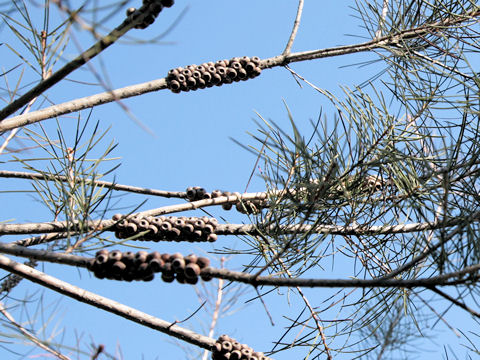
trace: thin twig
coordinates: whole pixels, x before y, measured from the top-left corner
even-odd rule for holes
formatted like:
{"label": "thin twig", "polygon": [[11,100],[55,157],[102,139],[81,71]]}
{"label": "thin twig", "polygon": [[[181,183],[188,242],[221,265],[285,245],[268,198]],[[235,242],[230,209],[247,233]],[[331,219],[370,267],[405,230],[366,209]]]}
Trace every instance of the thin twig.
{"label": "thin twig", "polygon": [[380,38],[382,35],[383,28],[385,23],[388,12],[388,8],[389,0],[384,0],[383,3],[383,5],[381,17],[379,24],[378,30],[376,31],[375,36],[376,39]]}
{"label": "thin twig", "polygon": [[154,329],[202,348],[212,350],[215,344],[215,340],[196,333],[190,330],[174,325],[170,322],[163,320],[140,311],[107,298],[88,291],[29,267],[16,262],[0,254],[0,268],[10,272],[14,273],[40,285],[81,302],[88,304],[142,325]]}
{"label": "thin twig", "polygon": [[[217,292],[216,300],[209,331],[208,336],[209,338],[213,338],[215,328],[219,317],[221,304],[222,304],[223,290],[223,286],[224,280],[222,279],[218,279]],[[208,350],[205,350],[202,357],[202,360],[207,360],[208,358]],[[225,260],[223,256],[220,261],[220,267],[223,268]]]}
{"label": "thin twig", "polygon": [[[112,182],[99,180],[85,179],[75,179],[76,183],[94,184],[97,186],[119,191],[131,192],[140,194],[164,197],[169,198],[186,198],[186,192],[167,191],[120,184]],[[38,173],[16,171],[0,170],[0,177],[7,178],[16,178],[36,180],[56,181],[67,182],[71,180],[67,176],[61,175],[54,175]]]}
{"label": "thin twig", "polygon": [[27,339],[31,341],[40,348],[52,354],[58,358],[62,360],[71,360],[70,358],[62,354],[50,347],[40,340],[33,334],[27,330],[22,326],[16,322],[12,315],[5,309],[4,304],[0,302],[0,312],[7,318],[9,322],[17,328]]}
{"label": "thin twig", "polygon": [[469,313],[473,316],[477,318],[480,318],[480,313],[467,306],[466,304],[461,302],[457,299],[454,298],[448,294],[438,289],[434,286],[430,287],[427,288],[434,292],[443,297],[457,306],[463,309]]}
{"label": "thin twig", "polygon": [[282,54],[286,55],[290,54],[292,46],[297,34],[301,19],[303,10],[304,2],[304,0],[299,0],[296,17],[294,23],[291,34],[288,41],[286,46]]}

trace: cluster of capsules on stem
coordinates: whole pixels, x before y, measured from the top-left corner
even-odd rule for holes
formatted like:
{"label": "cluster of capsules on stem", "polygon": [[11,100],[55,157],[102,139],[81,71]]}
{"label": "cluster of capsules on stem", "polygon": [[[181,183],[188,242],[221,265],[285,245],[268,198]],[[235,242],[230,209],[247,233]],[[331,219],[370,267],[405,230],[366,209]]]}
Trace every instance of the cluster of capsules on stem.
{"label": "cluster of capsules on stem", "polygon": [[150,216],[144,217],[136,215],[126,217],[120,214],[116,214],[111,218],[115,221],[113,228],[116,237],[120,239],[131,238],[139,240],[164,241],[214,242],[218,239],[215,233],[218,222],[215,218],[201,217],[186,217],[164,216],[156,217]]}
{"label": "cluster of capsules on stem", "polygon": [[135,26],[136,29],[144,29],[153,24],[156,18],[162,10],[166,7],[170,7],[174,5],[174,0],[143,0],[143,4],[141,8],[137,9],[133,7],[127,9],[126,14],[130,20],[134,20],[135,17],[139,16],[144,12],[148,14],[143,21]]}
{"label": "cluster of capsules on stem", "polygon": [[166,79],[168,88],[174,93],[178,93],[182,91],[187,91],[207,88],[254,78],[260,75],[261,71],[261,60],[257,57],[236,57],[229,60],[221,60],[214,62],[209,62],[198,65],[189,65],[185,67],[179,67],[169,71]]}
{"label": "cluster of capsules on stem", "polygon": [[140,251],[136,253],[130,252],[122,252],[118,250],[110,251],[103,249],[96,253],[95,258],[91,259],[87,267],[97,278],[104,279],[128,281],[153,281],[155,273],[161,273],[161,277],[163,281],[170,283],[176,280],[180,283],[196,284],[200,276],[205,281],[211,280],[211,277],[205,274],[202,275],[202,270],[206,268],[210,265],[210,259],[203,257],[198,257],[193,254],[184,257],[181,253],[169,254],[161,254],[157,251],[149,253],[145,251]]}
{"label": "cluster of capsules on stem", "polygon": [[256,352],[251,348],[248,345],[242,344],[226,335],[221,335],[217,340],[214,348],[212,352],[212,360],[273,360],[267,357],[261,352]]}
{"label": "cluster of capsules on stem", "polygon": [[[204,199],[209,199],[218,197],[223,196],[236,196],[240,199],[241,194],[237,192],[233,193],[227,191],[215,190],[210,193],[201,187],[190,187],[186,189],[186,193],[188,201],[196,201]],[[253,199],[255,200],[239,200],[235,205],[236,210],[244,214],[257,214],[261,212],[261,210],[267,206],[266,200],[262,199]],[[222,204],[222,208],[225,210],[231,210],[234,204],[230,203]]]}

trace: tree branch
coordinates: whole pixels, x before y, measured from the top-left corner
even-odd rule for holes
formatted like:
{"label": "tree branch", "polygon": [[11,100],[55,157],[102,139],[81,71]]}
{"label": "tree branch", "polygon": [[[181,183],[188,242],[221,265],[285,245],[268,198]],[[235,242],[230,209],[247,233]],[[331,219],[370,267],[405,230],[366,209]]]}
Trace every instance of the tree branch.
{"label": "tree branch", "polygon": [[[255,286],[299,287],[332,288],[338,287],[353,288],[406,288],[423,287],[428,288],[436,286],[455,286],[462,282],[467,282],[469,279],[459,279],[463,276],[476,273],[480,270],[480,264],[476,264],[457,271],[428,278],[414,279],[387,279],[383,278],[367,279],[328,279],[306,278],[287,278],[271,276],[258,276],[251,274],[223,269],[217,269],[210,267],[202,269],[202,275],[248,284]],[[44,261],[81,267],[86,267],[91,258],[72,255],[25,248],[16,245],[0,243],[0,252],[17,256]],[[11,261],[0,255],[0,268],[4,268],[6,259]],[[23,268],[27,268],[36,271],[38,271],[22,264],[17,264]],[[448,281],[457,278],[454,282]],[[18,273],[15,270],[10,272]]]}
{"label": "tree branch", "polygon": [[297,34],[300,23],[300,22],[302,15],[304,3],[304,0],[299,0],[296,17],[291,34],[287,43],[286,47],[283,52],[283,55],[287,55],[290,54],[292,46]]}
{"label": "tree branch", "polygon": [[[437,221],[418,223],[391,225],[372,226],[362,225],[319,225],[315,226],[309,225],[291,225],[279,227],[283,233],[315,233],[337,235],[353,235],[360,236],[369,235],[396,234],[418,232],[429,230],[441,229],[460,225],[470,222],[478,222],[480,219],[480,212],[476,212],[468,217],[460,217],[447,220],[440,219]],[[59,221],[55,222],[34,223],[14,224],[0,224],[0,235],[47,233],[73,231],[77,231],[80,222],[72,222]],[[231,196],[224,196],[212,199],[206,199],[178,205],[173,205],[137,213],[142,216],[156,216],[170,213],[197,209],[201,207],[219,205],[230,202],[234,202],[238,201],[238,197],[233,195]],[[215,231],[216,235],[255,235],[262,229],[261,224],[256,225],[248,224],[218,224]],[[82,223],[84,227],[106,231],[111,231],[111,227],[115,224],[115,220],[96,220]],[[239,197],[244,200],[258,199],[258,194],[262,195],[265,193],[246,193]]]}
{"label": "tree branch", "polygon": [[[406,30],[400,31],[396,34],[377,38],[367,42],[330,48],[278,55],[274,57],[268,58],[262,61],[261,67],[265,69],[286,65],[290,63],[344,55],[381,49],[398,44],[405,40],[438,31],[439,28],[455,25],[464,21],[480,16],[480,10],[476,10],[464,15],[458,15],[443,21],[433,23]],[[24,115],[20,115],[4,120],[0,122],[0,132],[35,123],[43,120],[81,110],[114,101],[154,91],[162,90],[167,88],[165,78],[160,78],[152,81],[134,85],[74,100],[53,106]]]}
{"label": "tree branch", "polygon": [[93,293],[26,266],[16,262],[0,254],[0,268],[10,272],[14,273],[40,285],[81,302],[91,305],[129,320],[162,332],[168,335],[182,340],[205,349],[212,350],[215,344],[215,340],[204,336],[166,321],[150,315],[102,296]]}

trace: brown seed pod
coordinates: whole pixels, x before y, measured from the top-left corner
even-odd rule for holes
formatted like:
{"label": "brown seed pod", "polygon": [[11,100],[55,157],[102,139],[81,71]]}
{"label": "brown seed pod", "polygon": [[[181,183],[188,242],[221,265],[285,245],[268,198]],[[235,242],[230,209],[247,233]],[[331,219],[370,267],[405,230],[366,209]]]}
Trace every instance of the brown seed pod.
{"label": "brown seed pod", "polygon": [[252,78],[260,75],[261,73],[261,68],[257,66],[254,70],[250,76]]}
{"label": "brown seed pod", "polygon": [[185,69],[181,72],[185,77],[186,78],[191,77],[192,75],[192,71],[191,73],[190,69],[187,68]]}
{"label": "brown seed pod", "polygon": [[203,234],[201,230],[195,230],[190,234],[190,238],[189,241],[197,241],[203,237]]}
{"label": "brown seed pod", "polygon": [[149,265],[153,272],[156,273],[161,272],[164,267],[164,261],[160,258],[154,258],[156,259],[152,259],[149,261]]}
{"label": "brown seed pod", "polygon": [[108,261],[112,263],[113,263],[122,259],[122,252],[117,250],[112,250],[108,255]]}
{"label": "brown seed pod", "polygon": [[149,222],[145,219],[141,219],[138,224],[137,226],[139,231],[144,231],[148,230],[149,226],[150,226]]}
{"label": "brown seed pod", "polygon": [[162,272],[161,279],[165,282],[170,283],[174,281],[175,279],[175,275],[173,274],[168,274],[164,272],[163,274]]}
{"label": "brown seed pod", "polygon": [[181,229],[184,233],[188,235],[192,234],[194,230],[195,230],[193,225],[191,224],[184,224]]}
{"label": "brown seed pod", "polygon": [[261,64],[261,59],[257,56],[255,56],[251,58],[251,61],[257,65],[257,66]]}
{"label": "brown seed pod", "polygon": [[117,222],[120,221],[123,217],[123,215],[118,213],[116,215],[115,213],[112,217],[112,221],[113,220]]}
{"label": "brown seed pod", "polygon": [[232,339],[232,345],[234,350],[241,350],[242,348],[242,344],[237,341],[236,341]]}
{"label": "brown seed pod", "polygon": [[128,220],[126,219],[121,219],[116,225],[116,226],[118,229],[122,229],[126,228],[126,227],[128,224]]}
{"label": "brown seed pod", "polygon": [[240,62],[236,61],[230,61],[229,67],[238,71],[238,70],[242,68],[242,66]]}
{"label": "brown seed pod", "polygon": [[197,257],[195,254],[190,254],[183,259],[185,259],[185,263],[187,264],[194,263],[196,264],[198,258]]}
{"label": "brown seed pod", "polygon": [[175,278],[179,283],[184,284],[186,281],[185,276],[183,272],[179,273],[177,273],[175,274]]}
{"label": "brown seed pod", "polygon": [[248,74],[246,70],[242,68],[237,71],[237,75],[238,79],[243,80],[249,79],[248,78]]}
{"label": "brown seed pod", "polygon": [[172,228],[172,224],[168,221],[163,221],[160,226],[160,229],[165,232],[170,231]]}
{"label": "brown seed pod", "polygon": [[249,63],[246,63],[244,67],[248,74],[252,73],[253,72],[254,72],[256,66],[255,63],[251,62],[247,62]]}
{"label": "brown seed pod", "polygon": [[109,252],[109,251],[105,249],[102,249],[96,252],[96,257],[101,256],[99,255],[103,255],[108,256]]}
{"label": "brown seed pod", "polygon": [[133,233],[137,232],[137,226],[136,224],[132,222],[128,222],[128,223],[125,228],[129,233]]}
{"label": "brown seed pod", "polygon": [[212,198],[214,198],[222,196],[222,192],[219,190],[213,190],[211,194]]}
{"label": "brown seed pod", "polygon": [[217,341],[214,345],[214,349],[211,351],[215,354],[216,353],[221,353],[222,347],[222,346],[218,339]]}
{"label": "brown seed pod", "polygon": [[196,264],[201,268],[199,269],[203,269],[209,266],[210,264],[210,260],[208,258],[204,257],[198,257]]}
{"label": "brown seed pod", "polygon": [[99,279],[104,279],[106,277],[106,273],[104,269],[102,268],[97,268],[99,269],[94,270],[94,276]]}
{"label": "brown seed pod", "polygon": [[207,234],[212,234],[214,231],[214,226],[213,226],[209,223],[205,225],[202,230],[203,233],[209,235]]}
{"label": "brown seed pod", "polygon": [[171,264],[172,264],[172,268],[175,272],[179,273],[184,271],[185,267],[185,262],[183,258],[183,257],[179,258],[176,258],[172,259]]}
{"label": "brown seed pod", "polygon": [[222,80],[222,76],[216,73],[212,75],[211,83],[215,85],[221,84]]}
{"label": "brown seed pod", "polygon": [[175,228],[171,228],[167,235],[169,239],[172,239],[176,241],[180,241],[183,239],[179,236],[181,235],[181,231],[179,229]]}
{"label": "brown seed pod", "polygon": [[152,274],[153,274],[153,272],[148,263],[144,262],[139,264],[138,265],[135,272],[136,274],[136,278],[138,279],[142,279]]}
{"label": "brown seed pod", "polygon": [[201,270],[199,266],[200,265],[198,265],[194,263],[188,263],[190,264],[186,265],[184,269],[186,279],[191,278],[191,279],[196,278],[200,275]]}
{"label": "brown seed pod", "polygon": [[204,79],[207,83],[211,81],[212,77],[212,76],[209,72],[205,71],[201,73],[202,77],[202,79]]}
{"label": "brown seed pod", "polygon": [[222,353],[224,353],[231,352],[233,348],[231,341],[226,340],[221,342],[222,348]]}
{"label": "brown seed pod", "polygon": [[170,262],[170,254],[166,253],[162,253],[164,254],[161,254],[161,258],[165,263]]}
{"label": "brown seed pod", "polygon": [[173,225],[178,228],[179,227],[183,227],[185,225],[185,221],[182,219],[177,219],[174,223]]}
{"label": "brown seed pod", "polygon": [[113,274],[120,274],[126,269],[126,265],[121,261],[117,261],[114,263],[113,264],[111,269]]}
{"label": "brown seed pod", "polygon": [[227,71],[226,76],[230,79],[235,79],[237,76],[237,71],[235,69],[231,68],[230,67]]}
{"label": "brown seed pod", "polygon": [[201,273],[200,277],[203,281],[207,282],[212,280],[214,278],[210,275],[206,275],[208,274]]}
{"label": "brown seed pod", "polygon": [[195,229],[203,229],[205,226],[205,222],[203,220],[199,219],[193,222],[193,226],[194,224]]}
{"label": "brown seed pod", "polygon": [[218,66],[216,69],[216,73],[222,76],[222,78],[226,75],[227,71],[226,67],[222,66]]}
{"label": "brown seed pod", "polygon": [[233,350],[230,354],[230,360],[240,360],[242,359],[242,355],[241,351],[237,350]]}
{"label": "brown seed pod", "polygon": [[227,204],[222,204],[222,207],[223,209],[228,211],[229,209],[230,211],[233,205],[230,203],[225,203]]}
{"label": "brown seed pod", "polygon": [[189,77],[188,77],[186,82],[188,87],[190,87],[192,89],[196,86],[197,82],[195,78],[191,76]]}
{"label": "brown seed pod", "polygon": [[122,257],[121,261],[127,265],[127,266],[133,264],[135,260],[135,255],[133,252],[127,251],[122,254]]}
{"label": "brown seed pod", "polygon": [[243,347],[241,351],[242,355],[247,358],[251,356],[253,352],[252,349],[247,346],[248,347]]}
{"label": "brown seed pod", "polygon": [[251,62],[251,61],[250,57],[246,56],[243,56],[240,61],[242,64],[243,65],[244,65],[249,62]]}
{"label": "brown seed pod", "polygon": [[181,73],[180,73],[176,76],[176,80],[181,84],[185,82],[186,81],[186,77]]}
{"label": "brown seed pod", "polygon": [[189,284],[194,285],[198,283],[198,277],[193,278],[189,278],[185,276],[185,283]]}
{"label": "brown seed pod", "polygon": [[146,263],[147,261],[148,253],[145,251],[140,251],[136,253],[135,258],[135,264],[139,265],[138,266],[143,263]]}
{"label": "brown seed pod", "polygon": [[229,335],[223,334],[218,338],[217,342],[222,343],[224,341],[233,341],[233,339],[228,336]]}
{"label": "brown seed pod", "polygon": [[154,251],[150,253],[147,256],[147,262],[151,261],[153,259],[161,259],[161,255],[158,251]]}
{"label": "brown seed pod", "polygon": [[216,242],[218,238],[217,234],[213,233],[211,235],[210,233],[207,237],[207,241],[210,242]]}

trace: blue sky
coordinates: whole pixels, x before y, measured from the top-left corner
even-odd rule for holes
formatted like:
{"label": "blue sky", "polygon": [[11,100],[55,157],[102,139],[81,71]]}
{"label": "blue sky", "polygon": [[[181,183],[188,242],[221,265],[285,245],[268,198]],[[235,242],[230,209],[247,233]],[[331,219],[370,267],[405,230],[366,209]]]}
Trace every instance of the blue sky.
{"label": "blue sky", "polygon": [[[288,105],[298,126],[308,134],[310,120],[316,121],[321,112],[328,120],[336,111],[319,93],[304,83],[301,88],[288,71],[282,68],[266,69],[260,77],[249,81],[183,94],[161,91],[121,101],[144,127],[139,126],[118,104],[112,103],[95,108],[90,116],[92,124],[98,120],[102,129],[111,127],[102,146],[113,140],[119,145],[111,155],[120,158],[111,164],[122,164],[115,172],[116,182],[166,190],[182,191],[189,186],[202,186],[210,190],[244,191],[255,164],[255,157],[233,142],[231,138],[247,145],[257,145],[248,133],[257,134],[257,113],[266,119],[272,119],[283,128],[288,128],[289,123],[284,103]],[[127,35],[144,40],[160,35],[179,18],[177,25],[164,36],[160,44],[143,44],[119,43],[106,50],[100,57],[69,76],[69,80],[56,85],[47,93],[53,102],[62,102],[103,91],[102,87],[88,84],[96,81],[89,70],[94,69],[107,80],[112,89],[164,77],[171,68],[245,55],[265,58],[277,55],[283,51],[295,17],[297,1],[273,0],[231,2],[211,0],[207,1],[176,1],[174,8],[163,10],[154,25],[145,30],[133,30]],[[43,292],[25,280],[15,291],[15,297],[20,298],[27,293],[37,298],[44,295],[44,302],[58,312],[48,330],[65,327],[64,343],[74,345],[78,336],[82,345],[92,342],[105,344],[107,352],[114,354],[120,348],[124,359],[186,359],[186,355],[176,342],[164,335],[69,299],[62,299],[57,303],[59,296],[49,291]],[[151,283],[125,283],[101,281],[90,277],[87,271],[45,263],[40,269],[80,286],[169,321],[180,320],[190,315],[201,304],[193,287],[177,284],[165,284],[158,279]],[[286,288],[265,295],[265,303],[275,322],[273,327],[260,301],[247,302],[256,295],[251,289],[245,287],[245,294],[239,297],[232,314],[219,320],[214,337],[224,332],[259,350],[268,351],[288,324],[282,316],[294,318],[303,305],[298,297],[288,298]],[[352,8],[353,2],[307,0],[299,32],[292,51],[303,51],[361,42],[368,36]],[[380,70],[379,65],[363,67],[347,66],[376,58],[374,54],[356,54],[295,64],[291,67],[315,85],[340,95],[340,86],[352,87],[361,83]],[[1,210],[2,219],[13,219],[17,222],[53,220],[43,207],[32,202],[30,194],[0,194],[3,203],[8,201],[9,206]],[[422,359],[439,358],[443,343],[447,341],[462,355],[463,351],[451,331],[441,324],[436,324],[439,331],[436,342],[421,341]],[[224,248],[247,248],[241,239],[223,237],[216,244],[182,245],[179,251],[205,253]],[[71,41],[63,55],[67,60],[92,43],[89,36],[80,35]],[[201,312],[182,326],[205,332],[199,325],[209,326],[210,316]],[[339,290],[316,289],[306,292],[321,308],[325,299]],[[72,114],[59,119],[63,131],[73,139],[75,120]],[[246,222],[247,218],[235,212],[211,211],[233,223]],[[142,209],[182,202],[174,199],[150,198]],[[0,50],[4,69],[19,62],[4,46]],[[29,183],[2,179],[3,189],[30,188]],[[121,199],[121,206],[132,206],[143,201],[145,197],[129,195]],[[249,257],[238,257],[228,261],[228,267],[238,269],[249,262]],[[275,355],[274,359],[299,359],[304,349]],[[179,245],[158,243],[151,248],[163,252],[176,252]],[[256,175],[247,190],[264,191],[263,181]],[[123,19],[123,12],[106,20],[104,26],[113,27]],[[56,125],[54,119],[41,123],[55,138]],[[455,319],[462,315],[452,310],[446,317],[455,326],[464,326]],[[17,164],[2,164],[3,169],[16,169]],[[17,359],[15,355],[5,352],[2,359]],[[11,74],[12,82],[20,76],[20,69]],[[4,27],[2,35],[9,40],[12,35]],[[31,72],[26,68],[25,76],[34,79]],[[335,359],[350,359],[351,355],[346,354]],[[40,12],[34,20],[41,24]],[[82,111],[81,117],[86,118],[89,111]],[[326,277],[337,275],[328,273],[318,275]],[[39,155],[35,151],[25,157]],[[31,208],[25,212],[26,201]]]}

